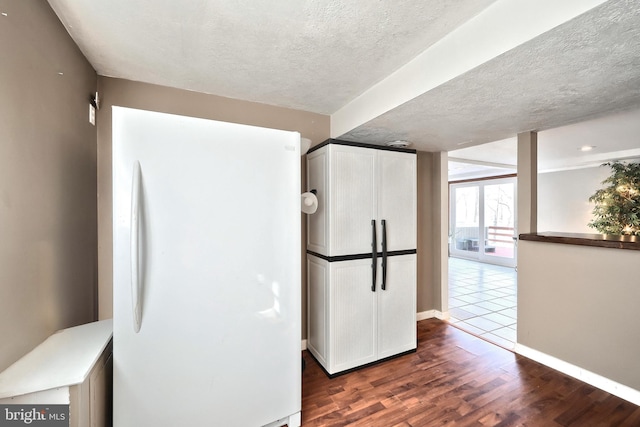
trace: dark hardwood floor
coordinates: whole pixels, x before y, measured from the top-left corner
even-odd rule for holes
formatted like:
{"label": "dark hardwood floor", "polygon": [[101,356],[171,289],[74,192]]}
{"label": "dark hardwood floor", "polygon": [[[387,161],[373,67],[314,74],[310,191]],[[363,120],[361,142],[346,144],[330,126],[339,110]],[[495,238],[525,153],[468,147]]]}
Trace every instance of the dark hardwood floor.
{"label": "dark hardwood floor", "polygon": [[589,426],[640,426],[640,407],[530,360],[468,334],[440,320],[428,319],[418,323],[418,351],[414,353],[330,379],[325,374],[314,359],[305,351],[306,368],[303,374],[302,423],[303,427],[322,426],[379,426],[383,427],[404,426]]}

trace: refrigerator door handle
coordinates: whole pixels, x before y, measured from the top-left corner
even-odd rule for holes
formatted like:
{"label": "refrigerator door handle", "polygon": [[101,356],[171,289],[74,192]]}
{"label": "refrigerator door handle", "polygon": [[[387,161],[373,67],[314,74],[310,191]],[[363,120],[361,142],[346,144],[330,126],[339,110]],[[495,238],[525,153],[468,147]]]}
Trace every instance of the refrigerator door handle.
{"label": "refrigerator door handle", "polygon": [[140,192],[141,170],[139,161],[136,161],[133,166],[132,189],[130,226],[130,250],[131,272],[131,286],[133,314],[133,326],[134,332],[138,333],[141,326],[140,277],[139,270],[139,235],[140,213]]}
{"label": "refrigerator door handle", "polygon": [[372,271],[372,282],[371,291],[374,292],[376,291],[377,269],[377,237],[375,219],[372,219],[371,223],[372,227],[372,265],[371,263]]}
{"label": "refrigerator door handle", "polygon": [[386,224],[386,220],[381,220],[382,232],[382,282],[381,286],[382,290],[386,290],[386,286],[387,264],[387,247]]}

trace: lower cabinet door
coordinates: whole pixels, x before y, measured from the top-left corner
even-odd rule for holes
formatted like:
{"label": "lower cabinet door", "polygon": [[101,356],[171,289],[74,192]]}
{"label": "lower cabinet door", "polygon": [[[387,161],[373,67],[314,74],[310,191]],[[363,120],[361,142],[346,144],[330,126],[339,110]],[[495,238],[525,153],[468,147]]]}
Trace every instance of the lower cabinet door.
{"label": "lower cabinet door", "polygon": [[417,344],[416,335],[416,254],[393,256],[387,258],[387,266],[386,289],[378,291],[377,322],[378,360],[407,351],[415,349]]}
{"label": "lower cabinet door", "polygon": [[308,255],[308,348],[329,374],[335,374],[411,350],[416,349],[416,254],[388,257],[387,262],[386,289],[382,289],[382,264],[378,258],[376,289],[372,290],[372,276],[371,259],[331,262]]}
{"label": "lower cabinet door", "polygon": [[329,291],[330,299],[330,351],[331,355],[328,372],[332,374],[366,364],[376,360],[377,344],[376,323],[377,307],[377,295],[380,290],[376,286],[376,292],[372,291],[372,276],[371,259],[331,262]]}
{"label": "lower cabinet door", "polygon": [[307,281],[308,285],[307,292],[307,348],[322,365],[326,369],[328,365],[328,324],[327,320],[329,311],[328,304],[329,262],[320,258],[311,255],[307,255]]}

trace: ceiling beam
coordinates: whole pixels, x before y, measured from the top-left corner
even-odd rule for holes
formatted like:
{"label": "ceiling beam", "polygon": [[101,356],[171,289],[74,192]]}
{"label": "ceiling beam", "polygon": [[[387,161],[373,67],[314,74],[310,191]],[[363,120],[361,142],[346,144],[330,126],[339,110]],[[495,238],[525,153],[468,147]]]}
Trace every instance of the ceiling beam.
{"label": "ceiling beam", "polygon": [[556,0],[498,0],[476,16],[424,51],[408,63],[372,87],[331,115],[331,137],[336,138],[424,93],[572,19],[605,2],[605,0],[564,0],[560,3]]}

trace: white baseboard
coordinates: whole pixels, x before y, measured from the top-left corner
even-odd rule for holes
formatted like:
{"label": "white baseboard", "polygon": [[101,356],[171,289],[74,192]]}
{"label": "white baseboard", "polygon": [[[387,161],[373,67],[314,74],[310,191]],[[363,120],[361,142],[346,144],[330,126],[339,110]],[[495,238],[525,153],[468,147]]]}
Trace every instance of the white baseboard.
{"label": "white baseboard", "polygon": [[304,338],[301,342],[301,349],[303,350],[307,350],[307,340],[305,339]]}
{"label": "white baseboard", "polygon": [[514,351],[519,354],[563,373],[623,399],[628,401],[636,405],[640,405],[640,391],[636,390],[632,388],[562,360],[523,345],[516,343]]}
{"label": "white baseboard", "polygon": [[417,321],[419,321],[432,318],[437,318],[443,320],[445,320],[449,318],[449,317],[448,313],[444,313],[437,310],[426,310],[428,311],[419,312],[416,317]]}

